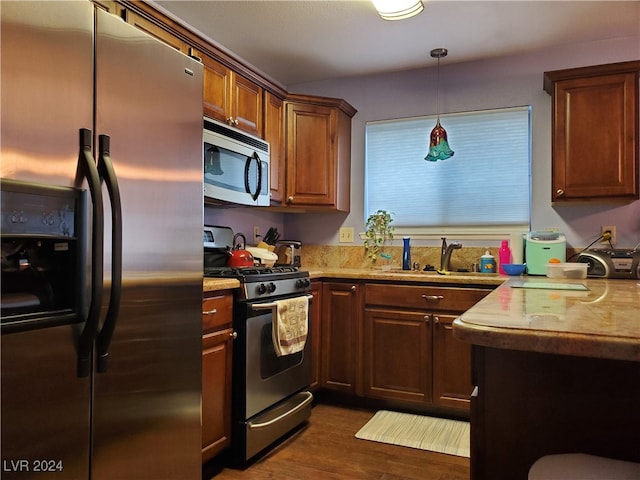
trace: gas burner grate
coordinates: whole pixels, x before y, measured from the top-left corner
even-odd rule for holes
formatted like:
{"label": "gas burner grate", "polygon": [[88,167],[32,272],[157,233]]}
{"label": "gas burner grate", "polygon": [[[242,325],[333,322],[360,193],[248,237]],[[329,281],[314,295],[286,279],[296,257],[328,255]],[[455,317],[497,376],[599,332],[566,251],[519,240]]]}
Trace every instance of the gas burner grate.
{"label": "gas burner grate", "polygon": [[205,267],[204,272],[204,277],[217,277],[240,278],[257,275],[268,275],[294,273],[299,271],[299,267],[283,266],[276,266],[272,267]]}

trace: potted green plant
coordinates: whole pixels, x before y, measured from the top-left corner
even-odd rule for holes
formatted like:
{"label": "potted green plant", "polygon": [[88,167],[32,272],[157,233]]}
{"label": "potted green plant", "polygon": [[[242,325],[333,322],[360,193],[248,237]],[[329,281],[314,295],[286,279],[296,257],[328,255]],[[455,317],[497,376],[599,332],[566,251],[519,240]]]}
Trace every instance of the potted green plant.
{"label": "potted green plant", "polygon": [[394,227],[390,225],[393,221],[392,215],[388,212],[384,210],[379,210],[369,216],[365,224],[365,235],[364,246],[368,257],[372,263],[375,263],[380,254],[381,246],[388,240],[393,239],[393,235]]}

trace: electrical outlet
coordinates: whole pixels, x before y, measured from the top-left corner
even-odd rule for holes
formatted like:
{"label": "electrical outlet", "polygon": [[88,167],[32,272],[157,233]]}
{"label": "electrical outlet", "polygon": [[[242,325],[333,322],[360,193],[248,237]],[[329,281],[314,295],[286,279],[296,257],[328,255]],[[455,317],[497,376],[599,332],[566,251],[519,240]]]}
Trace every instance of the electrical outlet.
{"label": "electrical outlet", "polygon": [[609,240],[601,239],[600,243],[609,245],[609,242],[614,245],[616,244],[616,227],[614,226],[602,226],[601,229],[601,233],[603,234],[606,232],[610,232],[611,236]]}
{"label": "electrical outlet", "polygon": [[254,226],[253,229],[253,237],[256,242],[259,242],[260,238],[261,238],[260,231],[258,226]]}
{"label": "electrical outlet", "polygon": [[339,231],[339,242],[342,243],[353,243],[354,241],[354,228],[350,227],[341,227]]}

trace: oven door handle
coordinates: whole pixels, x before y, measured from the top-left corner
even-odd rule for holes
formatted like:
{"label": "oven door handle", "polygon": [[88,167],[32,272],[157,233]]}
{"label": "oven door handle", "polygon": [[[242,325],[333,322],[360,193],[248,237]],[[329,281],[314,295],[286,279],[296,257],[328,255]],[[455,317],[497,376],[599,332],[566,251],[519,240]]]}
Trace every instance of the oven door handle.
{"label": "oven door handle", "polygon": [[279,422],[285,418],[295,413],[303,408],[313,401],[313,397],[312,393],[307,391],[308,392],[301,392],[305,394],[305,399],[297,405],[291,409],[275,418],[266,422],[254,424],[255,423],[249,422],[247,423],[249,429],[257,429],[266,428],[274,424]]}
{"label": "oven door handle", "polygon": [[[251,306],[252,310],[259,310],[272,309],[276,307],[276,303],[274,302],[270,302],[268,303],[252,304]],[[310,301],[313,299],[313,295],[306,295],[306,298]],[[295,298],[297,297],[292,297]]]}

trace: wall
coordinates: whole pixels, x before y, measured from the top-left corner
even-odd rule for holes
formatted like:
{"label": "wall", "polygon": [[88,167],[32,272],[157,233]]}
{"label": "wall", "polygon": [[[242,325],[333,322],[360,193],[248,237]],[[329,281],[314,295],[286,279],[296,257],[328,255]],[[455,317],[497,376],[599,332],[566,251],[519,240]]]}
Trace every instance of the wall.
{"label": "wall", "polygon": [[[566,234],[568,246],[585,247],[599,235],[601,225],[617,226],[618,247],[632,247],[640,241],[640,201],[623,205],[599,204],[551,206],[551,98],[542,88],[544,71],[640,59],[640,34],[633,37],[553,48],[521,55],[455,64],[455,52],[451,52],[440,64],[440,108],[442,113],[525,105],[532,105],[533,140],[532,145],[532,229],[557,228]],[[356,232],[364,231],[364,143],[365,121],[436,114],[436,69],[431,67],[425,69],[359,77],[346,78],[289,86],[288,91],[344,98],[358,110],[352,124],[351,210],[349,214],[281,214],[252,210],[241,215],[237,209],[207,210],[204,214],[226,225],[233,221],[249,233],[254,225],[273,223],[280,225],[286,237],[298,239],[311,244],[337,245],[339,226],[353,226]]]}

